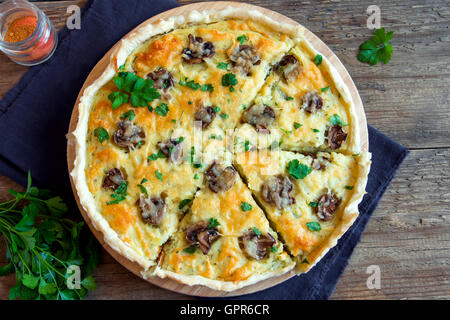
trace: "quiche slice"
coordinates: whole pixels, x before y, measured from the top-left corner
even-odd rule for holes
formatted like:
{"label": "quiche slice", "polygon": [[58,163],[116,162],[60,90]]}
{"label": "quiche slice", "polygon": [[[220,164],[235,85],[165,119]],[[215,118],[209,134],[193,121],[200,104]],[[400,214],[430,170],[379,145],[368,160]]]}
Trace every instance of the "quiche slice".
{"label": "quiche slice", "polygon": [[170,241],[165,245],[160,264],[153,273],[161,277],[170,277],[191,285],[202,284],[218,290],[231,291],[267,278],[285,273],[293,268],[295,264],[288,254],[283,249],[282,243],[278,240],[277,233],[271,229],[264,213],[254,200],[250,192],[242,181],[230,161],[222,159],[215,159],[209,163],[205,172],[205,185],[196,194],[189,212],[182,220],[178,231],[172,236]]}
{"label": "quiche slice", "polygon": [[359,152],[359,132],[352,104],[347,101],[348,97],[345,87],[337,84],[332,77],[332,73],[326,63],[322,63],[322,56],[317,54],[304,41],[297,44],[288,52],[280,57],[259,93],[252,103],[245,111],[241,119],[241,123],[235,135],[242,141],[248,140],[255,148],[263,148],[280,146],[284,149],[294,151],[336,151],[351,154]]}
{"label": "quiche slice", "polygon": [[350,156],[335,152],[331,153],[319,152],[315,154],[302,154],[278,150],[272,151],[264,150],[241,153],[237,155],[235,165],[244,177],[258,202],[265,211],[290,252],[295,258],[297,262],[297,272],[307,272],[329,250],[352,224],[358,215],[358,204],[363,196],[366,182],[363,177],[367,174],[371,156],[366,152],[354,156]]}

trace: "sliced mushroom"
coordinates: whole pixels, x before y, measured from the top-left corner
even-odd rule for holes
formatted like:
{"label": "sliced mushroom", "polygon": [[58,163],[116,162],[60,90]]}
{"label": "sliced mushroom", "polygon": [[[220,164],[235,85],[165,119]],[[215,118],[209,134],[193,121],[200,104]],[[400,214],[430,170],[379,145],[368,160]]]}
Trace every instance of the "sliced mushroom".
{"label": "sliced mushroom", "polygon": [[247,75],[251,75],[251,70],[253,66],[259,64],[261,61],[260,57],[255,47],[248,45],[243,45],[241,44],[233,50],[232,54],[229,57],[233,64],[234,68],[243,73]]}
{"label": "sliced mushroom", "polygon": [[105,177],[103,181],[102,187],[105,189],[110,189],[114,190],[125,181],[125,179],[124,175],[120,169],[116,168],[112,168],[107,172]]}
{"label": "sliced mushroom", "polygon": [[159,226],[166,212],[167,206],[164,199],[160,197],[147,198],[142,194],[138,200],[137,200],[136,204],[140,207],[141,211],[141,215],[143,222],[149,224]]}
{"label": "sliced mushroom", "polygon": [[207,128],[213,121],[216,116],[216,112],[215,112],[213,107],[212,106],[209,106],[205,107],[201,107],[196,111],[195,116],[194,115],[196,121],[201,121],[202,130],[203,129]]}
{"label": "sliced mushroom", "polygon": [[315,154],[307,154],[312,157],[311,166],[313,169],[318,170],[325,170],[328,166],[330,162],[329,158],[328,158],[324,156],[323,155],[319,156]]}
{"label": "sliced mushroom", "polygon": [[273,204],[280,210],[286,207],[295,203],[295,199],[290,195],[291,190],[292,192],[293,187],[292,183],[289,178],[279,175],[270,177],[261,187],[261,194],[263,199],[267,202]]}
{"label": "sliced mushroom", "polygon": [[270,107],[262,104],[257,104],[259,105],[254,105],[246,110],[243,114],[242,119],[243,122],[251,124],[255,127],[257,132],[264,133],[270,133],[270,130],[268,128],[273,122],[275,119],[275,114],[274,110]]}
{"label": "sliced mushroom", "polygon": [[227,168],[222,168],[217,162],[213,162],[212,164],[206,172],[206,176],[210,190],[216,193],[223,192],[228,190],[235,184],[236,178],[236,173],[235,169],[231,166],[225,167]]}
{"label": "sliced mushroom", "polygon": [[325,132],[325,136],[329,147],[333,150],[340,148],[342,144],[346,139],[347,137],[347,133],[343,131],[343,130],[342,126],[338,125],[333,125],[332,127],[328,128],[329,129]]}
{"label": "sliced mushroom", "polygon": [[157,144],[161,151],[166,157],[168,159],[172,162],[176,162],[180,161],[183,155],[183,148],[182,141],[179,140],[181,139],[170,139],[163,142],[158,142],[158,144]]}
{"label": "sliced mushroom", "polygon": [[264,259],[267,255],[270,249],[276,242],[272,235],[268,233],[267,235],[261,235],[263,234],[257,235],[254,230],[250,230],[243,235],[239,237],[239,244],[242,251],[249,257],[256,260],[260,260]]}
{"label": "sliced mushroom", "polygon": [[153,80],[153,87],[157,89],[161,90],[165,92],[172,87],[173,87],[174,83],[174,79],[172,73],[167,70],[161,67],[156,70],[148,74],[147,77]]}
{"label": "sliced mushroom", "polygon": [[341,200],[337,198],[337,196],[332,192],[328,192],[330,193],[326,193],[319,197],[317,201],[317,205],[315,208],[316,213],[320,220],[325,221],[332,219],[335,212]]}
{"label": "sliced mushroom", "polygon": [[115,143],[120,147],[127,148],[130,150],[132,150],[142,145],[145,141],[145,133],[142,127],[136,125],[131,121],[125,120],[118,123],[118,130],[114,134],[113,138]]}
{"label": "sliced mushroom", "polygon": [[276,69],[283,77],[286,81],[294,81],[301,72],[302,71],[302,67],[297,58],[293,55],[285,55],[280,61],[277,65]]}
{"label": "sliced mushroom", "polygon": [[309,113],[314,113],[322,108],[323,104],[323,101],[321,97],[317,92],[313,90],[305,94],[302,99],[303,103],[302,108]]}
{"label": "sliced mushroom", "polygon": [[210,222],[206,221],[202,221],[194,224],[189,227],[186,231],[186,239],[191,245],[199,246],[203,254],[207,254],[211,248],[212,244],[218,239],[221,238],[217,228],[213,227],[209,228]]}
{"label": "sliced mushroom", "polygon": [[202,38],[194,36],[191,34],[188,35],[189,42],[188,47],[183,49],[182,54],[183,60],[188,63],[193,64],[198,64],[203,62],[205,58],[209,58],[215,54],[215,48],[212,42],[206,41],[205,43]]}

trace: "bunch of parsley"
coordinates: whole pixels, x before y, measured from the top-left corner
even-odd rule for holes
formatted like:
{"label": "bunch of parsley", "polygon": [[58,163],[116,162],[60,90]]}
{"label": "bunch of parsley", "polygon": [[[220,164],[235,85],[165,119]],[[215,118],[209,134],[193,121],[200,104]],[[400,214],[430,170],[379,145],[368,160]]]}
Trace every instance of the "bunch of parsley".
{"label": "bunch of parsley", "polygon": [[[41,300],[47,299],[68,300],[75,300],[82,299],[88,291],[97,288],[94,279],[89,275],[97,265],[99,256],[97,243],[84,225],[62,217],[67,211],[67,206],[60,197],[54,196],[46,189],[39,189],[31,185],[31,177],[28,173],[28,184],[25,192],[9,191],[14,198],[0,204],[0,232],[6,244],[6,254],[9,264],[0,267],[0,277],[15,272],[16,285],[10,290],[9,296],[11,300],[20,298],[28,300],[32,299]],[[68,266],[79,265],[81,273],[81,281],[80,288],[71,290],[66,286],[67,279],[72,273],[68,271]]]}

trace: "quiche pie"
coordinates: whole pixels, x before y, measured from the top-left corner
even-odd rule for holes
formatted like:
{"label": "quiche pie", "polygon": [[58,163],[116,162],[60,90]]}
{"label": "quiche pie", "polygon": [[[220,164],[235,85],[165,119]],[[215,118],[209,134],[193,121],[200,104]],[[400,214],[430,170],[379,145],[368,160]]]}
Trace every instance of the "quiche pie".
{"label": "quiche pie", "polygon": [[289,271],[306,272],[318,262],[358,217],[358,205],[363,196],[370,165],[370,153],[361,149],[359,122],[347,88],[327,59],[314,50],[304,36],[302,27],[278,23],[259,12],[229,7],[221,11],[193,11],[188,14],[141,25],[119,43],[102,75],[85,90],[78,105],[79,117],[74,133],[76,156],[71,175],[82,206],[96,229],[102,232],[106,243],[122,255],[143,267],[143,277],[168,277],[189,285],[203,285],[218,290],[231,291]]}

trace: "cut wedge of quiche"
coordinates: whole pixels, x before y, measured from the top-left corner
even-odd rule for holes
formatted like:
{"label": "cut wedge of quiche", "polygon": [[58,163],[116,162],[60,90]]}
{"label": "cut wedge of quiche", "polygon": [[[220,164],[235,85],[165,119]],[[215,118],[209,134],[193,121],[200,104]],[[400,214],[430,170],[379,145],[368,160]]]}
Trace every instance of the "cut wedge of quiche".
{"label": "cut wedge of quiche", "polygon": [[83,92],[78,108],[79,115],[76,129],[73,133],[76,157],[71,175],[82,207],[96,229],[103,233],[105,242],[123,256],[142,267],[142,277],[168,277],[188,285],[204,285],[216,290],[231,291],[295,269],[297,273],[306,272],[332,247],[358,216],[358,205],[363,196],[370,164],[370,154],[360,148],[360,124],[346,86],[328,61],[309,45],[300,26],[279,23],[257,12],[229,7],[225,10],[196,12],[152,23],[144,23],[120,42],[111,57],[110,64],[99,78]]}

